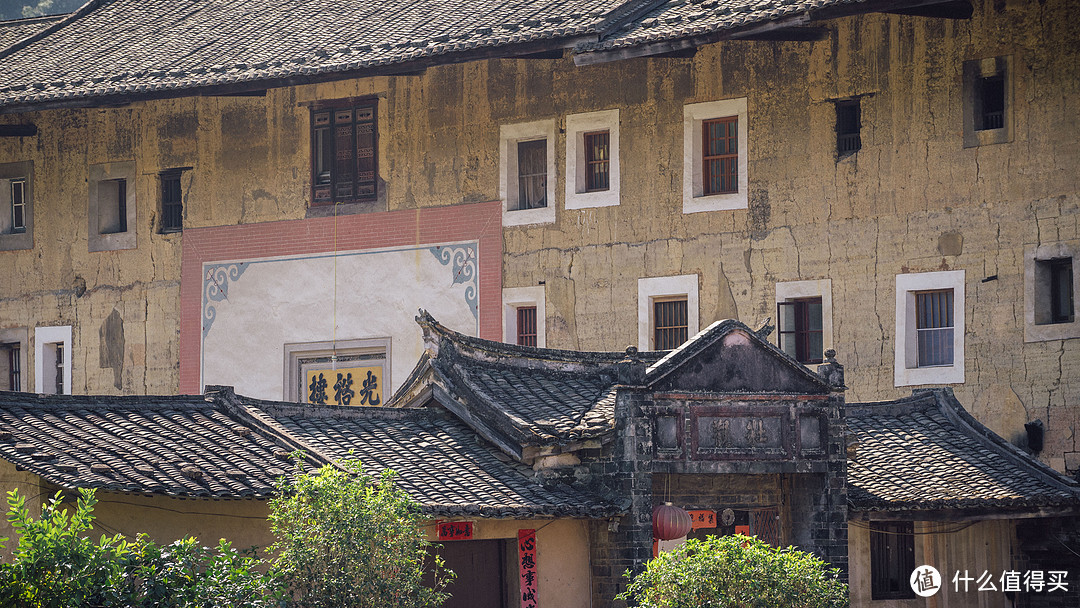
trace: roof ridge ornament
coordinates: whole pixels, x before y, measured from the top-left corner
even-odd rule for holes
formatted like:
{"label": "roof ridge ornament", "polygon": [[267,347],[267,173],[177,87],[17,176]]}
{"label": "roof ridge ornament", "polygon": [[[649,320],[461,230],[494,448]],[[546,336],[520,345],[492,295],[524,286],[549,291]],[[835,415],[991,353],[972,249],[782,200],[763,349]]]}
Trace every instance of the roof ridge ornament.
{"label": "roof ridge ornament", "polygon": [[817,367],[817,374],[829,384],[830,388],[834,391],[843,391],[847,388],[844,383],[844,366],[836,361],[836,349],[827,349],[824,353],[825,363]]}

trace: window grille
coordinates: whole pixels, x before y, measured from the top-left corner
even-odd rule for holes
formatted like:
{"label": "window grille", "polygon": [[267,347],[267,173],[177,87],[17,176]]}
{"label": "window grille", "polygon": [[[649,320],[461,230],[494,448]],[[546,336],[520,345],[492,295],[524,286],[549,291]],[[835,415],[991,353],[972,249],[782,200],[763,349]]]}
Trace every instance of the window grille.
{"label": "window grille", "polygon": [[11,207],[11,233],[24,233],[26,229],[25,221],[26,207],[25,192],[26,194],[26,183],[25,179],[15,179],[10,181]]}
{"label": "window grille", "polygon": [[840,101],[836,103],[837,125],[837,151],[839,155],[846,155],[861,149],[861,111],[859,99]]}
{"label": "window grille", "polygon": [[909,578],[915,567],[914,558],[914,545],[913,522],[870,522],[871,591],[873,600],[888,599],[904,599],[916,597],[909,583]]}
{"label": "window grille", "polygon": [[734,193],[738,191],[738,118],[734,116],[725,118],[703,121],[703,195]]}
{"label": "window grille", "polygon": [[654,318],[654,342],[653,349],[658,350],[668,350],[676,348],[688,339],[688,307],[686,298],[672,299],[654,300],[653,306]]}
{"label": "window grille", "polygon": [[517,344],[525,346],[537,346],[537,310],[535,306],[522,306],[517,308]]}
{"label": "window grille", "polygon": [[610,152],[609,144],[610,136],[608,131],[584,133],[586,192],[590,192],[608,190],[610,186]]}
{"label": "window grille", "polygon": [[182,228],[183,209],[180,171],[169,171],[161,174],[162,199],[161,209],[162,215],[160,232],[165,233],[180,232]]}
{"label": "window grille", "polygon": [[977,117],[977,123],[976,130],[984,130],[999,129],[1004,127],[1005,98],[1005,82],[1004,75],[999,73],[989,77],[980,78],[978,84],[978,93],[981,103],[981,115]]}
{"label": "window grille", "polygon": [[518,209],[528,209],[546,207],[547,181],[547,139],[518,142]]}

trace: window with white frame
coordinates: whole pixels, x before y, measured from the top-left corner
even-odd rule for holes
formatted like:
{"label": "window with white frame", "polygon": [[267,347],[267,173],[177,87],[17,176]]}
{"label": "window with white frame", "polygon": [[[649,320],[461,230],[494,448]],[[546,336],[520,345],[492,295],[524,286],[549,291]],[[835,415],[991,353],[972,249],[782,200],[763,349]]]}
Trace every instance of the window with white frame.
{"label": "window with white frame", "polygon": [[544,285],[530,287],[508,288],[503,289],[504,328],[503,342],[527,346],[546,347],[545,298]]}
{"label": "window with white frame", "polygon": [[136,231],[135,162],[118,162],[92,165],[89,171],[88,227],[88,247],[90,252],[136,248]]}
{"label": "window with white frame", "polygon": [[566,120],[566,194],[565,205],[567,209],[577,209],[618,205],[620,201],[619,132],[619,109],[567,115]]}
{"label": "window with white frame", "polygon": [[1080,241],[1064,241],[1028,247],[1025,251],[1025,341],[1031,342],[1075,338],[1080,337],[1080,320],[1077,315],[1076,305],[1080,298]]}
{"label": "window with white frame", "polygon": [[555,222],[555,160],[554,155],[555,123],[554,119],[500,126],[499,150],[500,166],[500,195],[504,203],[503,226],[511,226]]}
{"label": "window with white frame", "polygon": [[26,328],[0,329],[0,390],[15,391],[25,391],[30,388],[26,386],[27,344],[28,333]]}
{"label": "window with white frame", "polygon": [[640,350],[668,350],[676,348],[699,331],[698,274],[663,277],[638,278],[638,342]]}
{"label": "window with white frame", "polygon": [[964,383],[965,271],[949,271],[902,274],[896,276],[896,339],[894,373],[894,386]]}
{"label": "window with white frame", "polygon": [[724,100],[684,105],[683,194],[683,213],[748,208],[748,177],[747,173],[748,143],[747,98]]}
{"label": "window with white frame", "polygon": [[0,164],[0,251],[32,248],[33,217],[32,208],[32,162],[19,162]]}
{"label": "window with white frame", "polygon": [[43,394],[71,394],[72,326],[52,326],[50,327],[36,327],[34,333],[34,352],[35,392]]}
{"label": "window with white frame", "polygon": [[327,342],[285,344],[285,384],[283,392],[286,399],[308,404],[350,406],[380,406],[389,398],[390,374],[390,338],[377,338]]}
{"label": "window with white frame", "polygon": [[833,347],[833,339],[831,287],[831,279],[785,282],[776,284],[777,326],[777,345],[788,354],[803,364],[822,363],[824,351]]}

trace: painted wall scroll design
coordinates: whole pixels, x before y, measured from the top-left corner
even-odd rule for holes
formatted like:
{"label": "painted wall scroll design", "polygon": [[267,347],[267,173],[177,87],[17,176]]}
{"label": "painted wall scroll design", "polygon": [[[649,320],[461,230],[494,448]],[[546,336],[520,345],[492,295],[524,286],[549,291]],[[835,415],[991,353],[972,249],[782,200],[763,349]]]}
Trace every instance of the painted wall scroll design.
{"label": "painted wall scroll design", "polygon": [[204,339],[209,332],[217,315],[216,304],[227,300],[230,282],[236,282],[248,267],[248,262],[212,264],[205,265],[203,292],[202,331]]}
{"label": "painted wall scroll design", "polygon": [[456,245],[437,245],[428,250],[445,266],[450,265],[452,273],[452,284],[466,284],[465,297],[475,319],[478,315],[478,288],[477,243],[472,243]]}

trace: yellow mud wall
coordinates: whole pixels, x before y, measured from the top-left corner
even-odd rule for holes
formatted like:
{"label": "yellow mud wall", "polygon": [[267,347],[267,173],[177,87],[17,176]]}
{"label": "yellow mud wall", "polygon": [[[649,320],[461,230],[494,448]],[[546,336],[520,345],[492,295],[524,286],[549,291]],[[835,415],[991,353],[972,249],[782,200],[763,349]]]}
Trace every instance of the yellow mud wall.
{"label": "yellow mud wall", "polygon": [[35,517],[40,514],[41,505],[55,494],[56,489],[33,473],[17,470],[14,464],[4,460],[0,460],[0,512],[0,538],[7,538],[0,550],[0,562],[9,560],[13,550],[18,545],[18,536],[7,519],[9,508],[7,501],[9,491],[18,489],[18,494],[24,498],[26,506]]}
{"label": "yellow mud wall", "polygon": [[[0,329],[37,326],[73,325],[73,391],[79,393],[174,393],[177,387],[181,234],[158,235],[159,171],[192,166],[183,175],[186,228],[304,218],[310,197],[309,102],[350,97],[378,96],[380,208],[395,210],[498,199],[499,195],[499,126],[551,118],[561,130],[569,113],[620,109],[622,194],[619,206],[576,210],[564,209],[565,135],[555,136],[555,222],[504,229],[503,286],[545,286],[548,347],[617,350],[637,342],[637,278],[698,274],[701,328],[720,318],[736,318],[751,324],[773,315],[776,282],[832,279],[834,345],[847,368],[848,400],[890,399],[908,394],[911,387],[893,387],[894,283],[897,273],[960,269],[966,270],[966,376],[957,396],[980,420],[1012,441],[1021,436],[1024,422],[1038,418],[1047,423],[1045,461],[1064,471],[1066,454],[1080,456],[1074,429],[1080,422],[1080,339],[1024,343],[1024,250],[1043,242],[1078,241],[1080,94],[1080,8],[1069,0],[977,2],[972,20],[944,20],[880,14],[823,22],[832,35],[819,42],[734,41],[705,46],[692,58],[645,58],[575,68],[571,59],[488,60],[431,68],[422,73],[273,89],[262,97],[191,97],[103,109],[55,110],[0,117],[3,122],[32,122],[40,129],[36,137],[0,138],[0,163],[34,161],[34,249],[0,252]],[[687,103],[747,97],[749,137],[749,209],[683,214],[683,106]],[[963,148],[962,61],[1012,55],[1013,142]],[[87,183],[90,165],[133,160],[136,165],[137,249],[90,253],[87,234]],[[862,150],[837,160],[834,99],[861,95]],[[117,343],[104,324],[115,310],[123,321],[122,365],[105,356]],[[23,386],[33,387],[32,359]]]}

